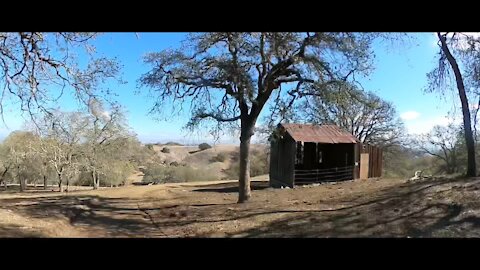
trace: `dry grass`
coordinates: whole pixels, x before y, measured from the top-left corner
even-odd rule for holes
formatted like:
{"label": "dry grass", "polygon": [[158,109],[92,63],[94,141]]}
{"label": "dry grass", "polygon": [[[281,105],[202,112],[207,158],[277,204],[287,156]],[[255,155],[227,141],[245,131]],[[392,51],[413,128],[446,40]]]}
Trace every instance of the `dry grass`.
{"label": "dry grass", "polygon": [[237,181],[220,181],[201,183],[182,183],[147,186],[135,186],[89,191],[79,191],[66,194],[52,193],[4,194],[0,192],[0,235],[25,237],[32,236],[56,237],[61,236],[88,237],[385,237],[480,237],[480,204],[478,200],[480,193],[480,179],[432,179],[409,183],[401,179],[376,179],[352,181],[291,189],[269,189],[266,176],[260,176],[253,183],[253,196],[251,201],[245,204],[237,204]]}
{"label": "dry grass", "polygon": [[[195,169],[201,169],[210,171],[212,174],[216,175],[221,179],[233,179],[231,172],[230,174],[226,172],[232,165],[232,156],[238,155],[238,145],[230,144],[220,144],[216,145],[212,145],[212,148],[200,151],[197,146],[168,146],[170,153],[162,153],[161,151],[165,145],[154,145],[153,147],[157,154],[161,162],[168,164],[172,162],[176,162],[179,164],[184,164]],[[263,152],[265,151],[265,145],[252,145],[252,150]],[[220,155],[227,157],[227,158],[221,162],[210,162]]]}

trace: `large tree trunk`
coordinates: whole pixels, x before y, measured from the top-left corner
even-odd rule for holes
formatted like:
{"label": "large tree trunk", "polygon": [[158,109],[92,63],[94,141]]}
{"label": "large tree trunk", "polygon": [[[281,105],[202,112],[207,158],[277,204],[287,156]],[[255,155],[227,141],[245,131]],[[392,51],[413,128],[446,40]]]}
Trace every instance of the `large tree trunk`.
{"label": "large tree trunk", "polygon": [[96,188],[97,190],[99,186],[98,179],[96,172],[96,171],[94,168],[92,171],[93,187],[94,191]]}
{"label": "large tree trunk", "polygon": [[26,183],[25,179],[20,178],[20,192],[24,192],[26,189]]}
{"label": "large tree trunk", "polygon": [[1,176],[1,180],[0,182],[3,182],[4,188],[6,191],[7,189],[7,183],[5,177],[6,173],[8,172],[8,168],[4,170]]}
{"label": "large tree trunk", "polygon": [[47,178],[44,174],[43,179],[43,189],[46,190],[47,188]]}
{"label": "large tree trunk", "polygon": [[62,181],[62,175],[60,174],[58,174],[58,182],[59,192],[62,192],[62,187],[63,189],[62,184],[63,184]]}
{"label": "large tree trunk", "polygon": [[456,60],[451,53],[446,43],[446,37],[441,35],[439,32],[437,34],[441,42],[443,52],[444,52],[453,70],[455,75],[458,92],[460,99],[462,107],[463,121],[466,145],[467,149],[467,176],[473,177],[476,176],[475,148],[473,134],[471,127],[471,119],[469,107],[462,76]]}
{"label": "large tree trunk", "polygon": [[240,158],[239,163],[240,161],[239,182],[239,194],[238,203],[243,203],[249,200],[251,196],[250,181],[250,147],[251,137],[253,134],[253,130],[254,126],[246,121],[242,120],[241,126],[240,147]]}

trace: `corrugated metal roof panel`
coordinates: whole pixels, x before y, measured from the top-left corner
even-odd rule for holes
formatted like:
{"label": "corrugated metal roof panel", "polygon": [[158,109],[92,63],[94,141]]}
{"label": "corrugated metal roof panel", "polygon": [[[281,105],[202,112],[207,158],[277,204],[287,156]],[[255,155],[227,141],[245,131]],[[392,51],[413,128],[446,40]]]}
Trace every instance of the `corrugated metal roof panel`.
{"label": "corrugated metal roof panel", "polygon": [[295,141],[310,142],[335,144],[340,143],[355,143],[359,142],[354,136],[341,128],[335,125],[320,125],[298,124],[281,124],[290,135]]}

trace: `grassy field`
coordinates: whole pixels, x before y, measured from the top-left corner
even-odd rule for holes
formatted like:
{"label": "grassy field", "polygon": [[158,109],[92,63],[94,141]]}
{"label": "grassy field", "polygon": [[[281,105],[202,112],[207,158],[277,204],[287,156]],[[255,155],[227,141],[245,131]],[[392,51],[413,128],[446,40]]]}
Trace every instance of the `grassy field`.
{"label": "grassy field", "polygon": [[237,204],[237,181],[229,181],[106,188],[98,190],[80,190],[64,194],[56,192],[31,191],[23,194],[0,192],[0,237],[385,237],[480,237],[480,203],[478,197],[480,190],[480,179],[431,179],[410,183],[400,179],[380,179],[360,180],[291,189],[273,189],[268,187],[267,176],[254,178],[252,200],[245,204]]}

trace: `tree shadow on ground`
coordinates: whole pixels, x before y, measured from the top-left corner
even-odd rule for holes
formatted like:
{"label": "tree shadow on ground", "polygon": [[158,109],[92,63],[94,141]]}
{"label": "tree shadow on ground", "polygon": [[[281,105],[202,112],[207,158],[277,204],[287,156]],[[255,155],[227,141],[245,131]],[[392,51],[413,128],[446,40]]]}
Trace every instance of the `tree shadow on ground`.
{"label": "tree shadow on ground", "polygon": [[[456,179],[458,180],[432,180],[398,185],[372,193],[360,195],[353,199],[342,201],[342,198],[319,205],[313,203],[299,207],[287,201],[280,200],[281,204],[271,205],[264,201],[254,201],[244,204],[237,204],[228,199],[222,202],[212,201],[184,203],[180,196],[173,199],[153,199],[108,198],[86,195],[53,196],[48,197],[3,199],[1,207],[7,207],[22,215],[38,218],[64,218],[76,227],[88,229],[94,237],[209,237],[215,234],[217,225],[229,225],[233,222],[243,224],[242,229],[226,231],[222,236],[229,237],[410,237],[480,236],[480,230],[469,230],[480,228],[480,220],[475,213],[480,211],[480,204],[472,205],[464,205],[446,200],[453,189],[472,190],[480,187],[479,180]],[[193,191],[202,192],[226,193],[224,189],[233,188],[236,183],[201,186]],[[255,192],[268,192],[264,188],[269,187],[267,182],[251,182]],[[272,217],[266,221],[258,222],[258,218]],[[280,192],[271,196],[281,196]]]}
{"label": "tree shadow on ground", "polygon": [[72,196],[38,197],[33,200],[26,198],[2,199],[3,208],[7,207],[18,214],[34,218],[44,218],[67,219],[70,224],[76,227],[87,229],[92,232],[92,236],[101,237],[130,237],[161,236],[161,232],[158,231],[138,205],[141,200],[135,200],[119,198],[105,198],[89,195],[76,195]]}
{"label": "tree shadow on ground", "polygon": [[[256,237],[476,237],[480,236],[480,207],[477,203],[464,205],[448,200],[451,189],[467,189],[471,186],[480,186],[478,180],[472,183],[465,179],[446,180],[442,179],[405,184],[385,190],[376,195],[378,198],[327,211],[310,210],[274,220],[268,223],[239,232],[229,236]],[[428,199],[432,197],[442,197],[443,192],[446,200]],[[476,211],[478,215],[468,214]]]}
{"label": "tree shadow on ground", "polygon": [[[429,203],[428,196],[437,195],[448,192],[456,185],[466,185],[465,180],[440,180],[408,183],[385,189],[374,194],[364,194],[356,199],[344,202],[345,206],[333,208],[313,209],[304,209],[298,210],[294,205],[288,204],[271,206],[262,202],[255,204],[254,202],[243,205],[231,204],[210,204],[200,208],[196,208],[192,205],[175,205],[168,209],[152,209],[154,218],[158,226],[164,228],[188,226],[194,224],[212,224],[202,226],[208,226],[253,220],[270,215],[286,215],[287,217],[266,223],[250,223],[262,225],[239,232],[228,233],[224,236],[267,237],[381,237],[387,236],[394,237],[430,237],[445,227],[462,225],[466,222],[475,226],[477,220],[473,215],[465,219],[461,215],[466,209],[461,205],[444,202]],[[195,235],[207,237],[211,236],[212,232]],[[213,192],[219,192],[223,187],[217,185]],[[180,218],[165,218],[167,211],[170,211],[170,217]],[[314,204],[311,208],[317,208]],[[209,190],[212,188],[203,188]]]}
{"label": "tree shadow on ground", "polygon": [[[17,184],[9,184],[6,190],[1,184],[0,189],[0,194],[36,194],[34,195],[41,194],[56,194],[60,193],[57,185],[48,185],[46,189],[43,188],[43,185],[37,185],[36,187],[31,184],[28,185],[26,189],[22,192],[20,192],[20,186]],[[67,192],[64,191],[64,193],[72,193],[86,191],[94,189],[92,188],[94,187],[84,186],[70,186],[70,190]],[[61,189],[65,190],[66,186],[65,186]]]}
{"label": "tree shadow on ground", "polygon": [[[234,182],[232,183],[227,183],[213,184],[206,186],[192,186],[195,187],[203,187],[201,188],[192,190],[195,192],[206,192],[227,193],[238,193],[239,187],[238,188],[238,183]],[[270,187],[268,182],[264,181],[251,181],[251,190],[261,190],[266,189]]]}
{"label": "tree shadow on ground", "polygon": [[0,227],[0,238],[35,238],[44,237],[44,235],[38,232],[32,232],[28,231],[24,228],[13,224],[1,224]]}

